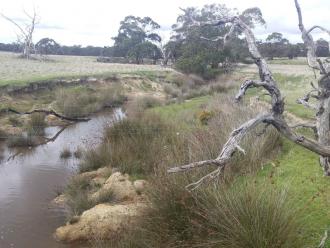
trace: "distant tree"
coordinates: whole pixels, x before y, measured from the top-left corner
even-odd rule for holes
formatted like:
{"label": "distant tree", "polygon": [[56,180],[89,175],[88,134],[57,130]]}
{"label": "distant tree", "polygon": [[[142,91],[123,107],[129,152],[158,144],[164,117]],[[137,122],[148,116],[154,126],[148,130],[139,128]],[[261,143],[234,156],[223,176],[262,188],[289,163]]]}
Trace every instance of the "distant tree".
{"label": "distant tree", "polygon": [[23,56],[28,59],[30,58],[31,54],[34,49],[33,40],[33,36],[35,29],[36,26],[38,22],[38,18],[35,9],[31,15],[26,12],[24,12],[28,22],[20,24],[12,19],[1,13],[0,14],[3,18],[15,25],[20,32],[18,39],[22,42],[23,48]]}
{"label": "distant tree", "polygon": [[117,36],[113,38],[115,42],[113,49],[113,55],[120,57],[133,57],[136,63],[141,63],[146,56],[152,59],[155,54],[160,54],[157,47],[153,44],[161,42],[161,38],[155,31],[160,28],[160,25],[154,21],[149,17],[142,18],[133,16],[128,16],[122,21],[121,21],[119,30]]}
{"label": "distant tree", "polygon": [[300,52],[300,48],[299,46],[295,44],[290,44],[290,42],[287,46],[287,56],[290,60],[291,59],[298,57],[301,51]]}
{"label": "distant tree", "polygon": [[37,42],[35,46],[38,53],[42,55],[55,54],[59,54],[61,46],[54,40],[49,38],[44,38]]}
{"label": "distant tree", "polygon": [[320,57],[329,57],[330,53],[329,55],[329,43],[325,40],[321,38],[320,39],[316,41],[316,47],[317,47],[316,51],[316,55]]}
{"label": "distant tree", "polygon": [[290,46],[289,40],[283,37],[283,34],[275,32],[271,34],[266,38],[266,42],[263,45],[262,49],[261,49],[264,55],[270,59],[272,59],[275,57],[288,57],[289,49],[289,44]]}
{"label": "distant tree", "polygon": [[18,53],[21,52],[22,48],[20,43],[14,42],[15,43],[8,44],[0,43],[0,51],[5,51]]}
{"label": "distant tree", "polygon": [[[213,4],[211,5],[206,5],[201,9],[190,7],[191,8],[182,9],[184,13],[177,18],[177,23],[173,25],[174,34],[171,38],[170,50],[176,60],[176,67],[181,70],[187,73],[196,73],[206,78],[213,77],[219,70],[219,65],[221,65],[221,70],[226,71],[231,64],[241,58],[240,54],[235,52],[239,50],[243,52],[244,48],[241,49],[245,43],[240,41],[238,37],[242,31],[237,28],[231,30],[224,24],[220,29],[210,25],[196,25],[196,23],[206,23],[211,22],[228,17],[234,11],[221,4]],[[248,24],[252,28],[256,25],[265,23],[262,17],[261,11],[257,8],[251,8],[243,12],[241,16]],[[232,34],[233,43],[228,46],[223,46],[224,42],[229,36],[223,37],[228,31]],[[215,39],[213,37],[222,37]],[[247,53],[242,52],[242,55]]]}

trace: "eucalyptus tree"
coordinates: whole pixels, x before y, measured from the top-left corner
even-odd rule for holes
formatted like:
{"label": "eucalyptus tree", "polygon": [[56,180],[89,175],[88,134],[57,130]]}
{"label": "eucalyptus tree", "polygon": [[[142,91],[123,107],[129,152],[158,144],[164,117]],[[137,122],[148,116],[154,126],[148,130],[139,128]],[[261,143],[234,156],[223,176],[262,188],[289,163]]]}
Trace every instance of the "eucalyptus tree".
{"label": "eucalyptus tree", "polygon": [[[294,128],[289,125],[284,115],[285,105],[285,99],[266,61],[261,55],[258,48],[255,36],[248,24],[243,19],[240,15],[228,15],[215,20],[201,22],[200,20],[196,20],[195,25],[201,26],[208,25],[221,28],[228,27],[229,32],[222,36],[216,38],[222,40],[226,43],[234,30],[238,29],[244,34],[250,54],[258,68],[260,80],[247,80],[243,82],[236,96],[236,101],[240,101],[248,90],[252,88],[262,88],[266,90],[271,99],[271,106],[269,111],[262,113],[233,130],[227,141],[224,145],[218,157],[203,161],[194,162],[184,165],[175,167],[168,170],[169,173],[185,172],[189,170],[206,166],[215,166],[214,170],[197,181],[187,186],[188,189],[193,189],[199,186],[204,182],[217,178],[224,173],[224,169],[229,166],[232,156],[237,152],[245,153],[244,149],[239,145],[246,135],[258,126],[262,125],[266,128],[272,126],[280,132],[285,137],[295,143],[319,155],[319,160],[326,176],[330,176],[330,79],[330,69],[329,60],[325,59],[321,59],[316,56],[316,44],[313,39],[312,32],[318,29],[330,36],[330,31],[323,27],[317,25],[307,29],[304,24],[302,13],[298,0],[294,0],[294,2],[298,16],[298,24],[302,39],[307,49],[307,62],[310,68],[320,73],[316,84],[312,83],[313,89],[296,102],[316,111],[315,123],[302,123],[296,126],[304,126],[313,130],[315,137],[311,138],[296,132]],[[314,104],[309,101],[312,99],[316,100]]]}
{"label": "eucalyptus tree", "polygon": [[[229,27],[227,26],[216,27],[212,25],[195,25],[195,23],[203,23],[210,22],[225,18],[234,14],[235,10],[227,8],[226,5],[220,4],[214,4],[210,5],[205,5],[202,9],[190,7],[182,10],[184,12],[177,18],[177,22],[172,27],[174,31],[174,34],[171,38],[171,53],[177,55],[176,65],[178,69],[188,73],[195,73],[203,75],[207,72],[208,68],[217,69],[220,63],[224,68],[229,63],[234,62],[237,57],[243,53],[237,53],[233,55],[244,43],[239,37],[241,31],[236,28],[230,31],[232,40],[230,45],[224,46],[223,40],[216,39],[216,37],[224,35],[229,31]],[[261,11],[257,8],[251,8],[243,12],[240,16],[252,29],[256,26],[254,25],[265,24]],[[232,45],[235,49],[229,49]]]}
{"label": "eucalyptus tree", "polygon": [[121,22],[117,37],[112,37],[115,42],[113,49],[113,55],[120,57],[134,57],[136,63],[141,63],[144,57],[151,57],[156,54],[159,54],[158,47],[154,44],[161,43],[161,38],[156,32],[161,26],[149,17],[142,18],[133,16],[128,16]]}
{"label": "eucalyptus tree", "polygon": [[59,54],[61,46],[54,40],[50,38],[43,38],[37,42],[35,46],[38,53],[42,55],[55,54]]}

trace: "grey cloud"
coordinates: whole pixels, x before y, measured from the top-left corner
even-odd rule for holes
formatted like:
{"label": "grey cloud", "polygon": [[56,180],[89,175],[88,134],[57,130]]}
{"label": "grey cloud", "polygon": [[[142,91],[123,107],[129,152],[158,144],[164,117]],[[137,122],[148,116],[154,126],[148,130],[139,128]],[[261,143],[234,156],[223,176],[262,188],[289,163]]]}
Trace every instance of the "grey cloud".
{"label": "grey cloud", "polygon": [[42,24],[38,24],[37,27],[37,28],[42,29],[51,29],[64,30],[65,28],[61,26],[55,25]]}

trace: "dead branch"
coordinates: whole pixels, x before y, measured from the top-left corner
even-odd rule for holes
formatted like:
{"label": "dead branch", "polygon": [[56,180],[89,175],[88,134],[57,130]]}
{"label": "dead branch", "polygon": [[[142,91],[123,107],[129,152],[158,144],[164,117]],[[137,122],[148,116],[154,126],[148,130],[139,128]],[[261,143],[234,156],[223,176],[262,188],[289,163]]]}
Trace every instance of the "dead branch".
{"label": "dead branch", "polygon": [[300,123],[290,126],[291,129],[301,128],[305,128],[310,129],[314,132],[315,137],[318,138],[318,136],[317,127],[315,123]]}
{"label": "dead branch", "polygon": [[223,36],[219,36],[212,39],[206,38],[207,37],[202,37],[200,38],[208,41],[217,42],[221,40],[223,40],[223,46],[225,46],[235,30],[235,26],[233,24],[230,28],[229,32],[227,33]]}
{"label": "dead branch", "polygon": [[301,104],[307,108],[315,110],[318,110],[317,106],[313,105],[314,104],[309,103],[309,98],[311,97],[307,95],[303,97],[304,98],[298,99],[296,100],[297,104]]}
{"label": "dead branch", "polygon": [[42,113],[46,115],[53,115],[63,120],[77,122],[86,122],[90,120],[90,118],[82,118],[76,117],[78,118],[71,117],[67,117],[60,114],[59,114],[53,110],[36,109],[31,111],[24,112],[20,112],[14,109],[10,108],[0,109],[0,113],[7,113],[9,112],[20,115],[29,115],[35,113]]}
{"label": "dead branch", "polygon": [[307,31],[308,34],[310,34],[313,30],[318,29],[319,29],[324,32],[327,33],[330,37],[330,31],[327,29],[321,26],[317,25],[314,26]]}
{"label": "dead branch", "polygon": [[326,230],[322,239],[318,247],[319,248],[325,248],[326,242],[328,238],[328,230]]}

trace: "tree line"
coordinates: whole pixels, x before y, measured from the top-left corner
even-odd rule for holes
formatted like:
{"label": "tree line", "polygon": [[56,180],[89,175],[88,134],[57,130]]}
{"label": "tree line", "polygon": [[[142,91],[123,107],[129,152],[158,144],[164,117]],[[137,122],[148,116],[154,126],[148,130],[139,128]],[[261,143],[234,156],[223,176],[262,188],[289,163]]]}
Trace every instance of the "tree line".
{"label": "tree line", "polygon": [[[53,54],[66,55],[116,57],[128,58],[131,63],[142,64],[146,58],[155,62],[161,60],[165,66],[170,62],[178,69],[186,73],[195,73],[209,79],[220,72],[229,71],[236,62],[250,62],[246,41],[241,38],[242,31],[239,27],[233,28],[225,24],[220,26],[208,25],[201,25],[197,23],[205,23],[222,19],[231,15],[236,11],[223,4],[212,4],[199,8],[190,7],[182,9],[182,14],[178,16],[176,22],[172,27],[172,35],[166,43],[160,36],[161,26],[150,17],[127,16],[120,23],[118,34],[112,38],[114,45],[107,47],[97,47],[91,46],[83,47],[78,45],[66,46],[61,45],[51,38],[44,38],[33,45],[32,52],[43,55]],[[262,55],[268,59],[281,58],[292,59],[296,57],[305,57],[307,52],[303,43],[292,44],[280,33],[275,32],[269,35],[265,40],[256,42]],[[258,25],[264,26],[266,23],[259,8],[250,8],[240,13],[240,17],[252,30]],[[317,56],[325,57],[330,56],[329,49],[329,44],[325,39],[320,39],[316,42],[317,48]],[[4,51],[21,52],[25,47],[20,43],[4,44],[0,42],[0,50]],[[226,42],[229,38],[231,42]]]}

